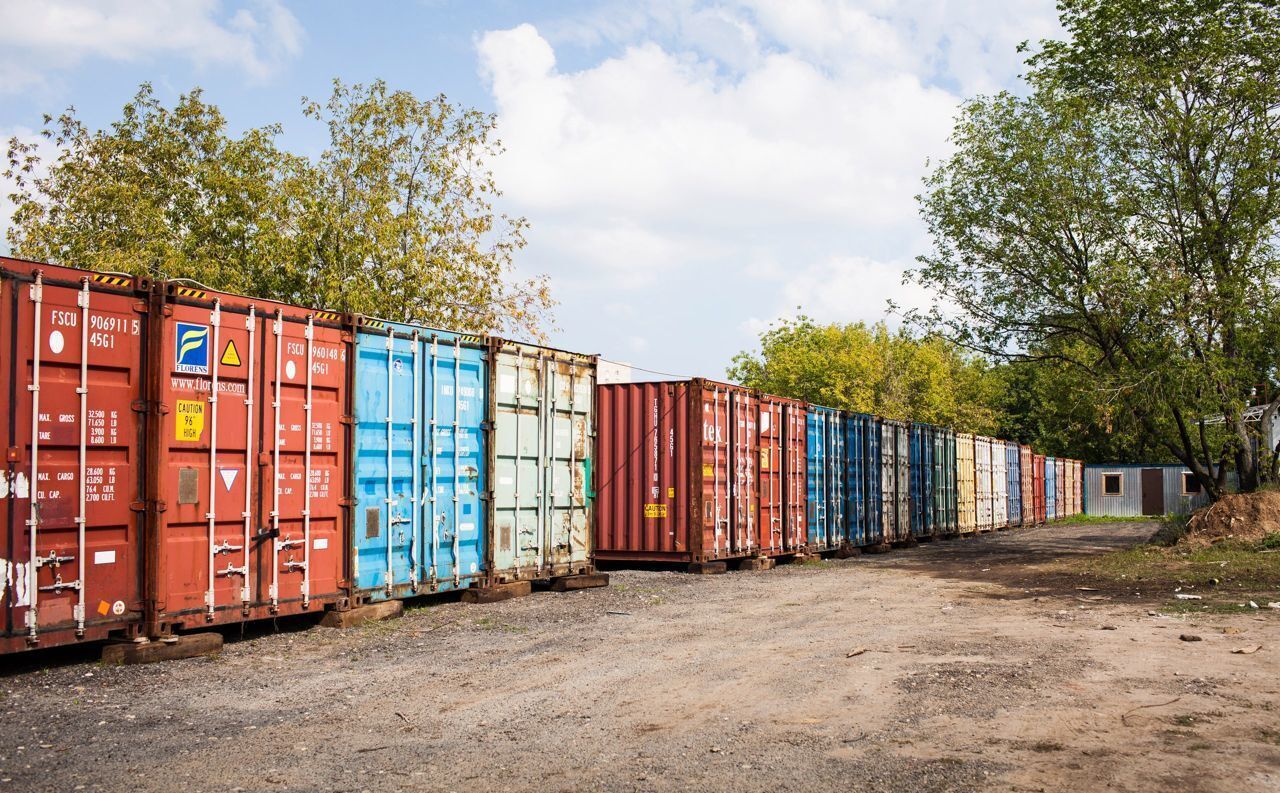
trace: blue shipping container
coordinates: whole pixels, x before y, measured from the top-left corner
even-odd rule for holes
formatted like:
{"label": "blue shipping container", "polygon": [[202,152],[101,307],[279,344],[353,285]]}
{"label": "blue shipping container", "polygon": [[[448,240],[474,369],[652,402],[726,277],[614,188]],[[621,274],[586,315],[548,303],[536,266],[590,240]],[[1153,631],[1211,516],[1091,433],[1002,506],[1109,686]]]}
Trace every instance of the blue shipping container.
{"label": "blue shipping container", "polygon": [[935,529],[935,516],[933,508],[934,495],[934,458],[935,454],[934,437],[937,428],[930,425],[917,422],[910,426],[910,518],[911,532],[914,537],[933,536]]}
{"label": "blue shipping container", "polygon": [[1046,520],[1053,520],[1057,517],[1056,510],[1056,495],[1057,487],[1056,482],[1057,478],[1056,473],[1056,458],[1052,457],[1045,457],[1045,475],[1044,479],[1045,487],[1045,504]]}
{"label": "blue shipping container", "polygon": [[352,390],[356,421],[354,467],[355,520],[351,534],[351,574],[354,581],[353,601],[392,599],[483,584],[488,526],[481,497],[487,486],[485,472],[488,371],[486,351],[480,339],[412,325],[362,319],[358,328]]}
{"label": "blue shipping container", "polygon": [[839,410],[810,405],[807,418],[807,445],[808,547],[819,550],[838,549],[846,542],[849,525],[846,514],[847,500],[846,490],[848,471],[845,449],[846,442],[844,412]]}
{"label": "blue shipping container", "polygon": [[1022,525],[1022,493],[1021,458],[1019,444],[1012,442],[1006,442],[1007,490],[1008,505],[1007,509],[1008,523],[1009,527],[1018,527]]}
{"label": "blue shipping container", "polygon": [[862,485],[860,496],[860,536],[857,545],[877,545],[885,541],[883,526],[883,492],[881,447],[882,441],[882,419],[868,414],[850,414],[850,435],[858,438],[859,454],[850,454],[851,463],[855,460],[862,467],[857,476]]}

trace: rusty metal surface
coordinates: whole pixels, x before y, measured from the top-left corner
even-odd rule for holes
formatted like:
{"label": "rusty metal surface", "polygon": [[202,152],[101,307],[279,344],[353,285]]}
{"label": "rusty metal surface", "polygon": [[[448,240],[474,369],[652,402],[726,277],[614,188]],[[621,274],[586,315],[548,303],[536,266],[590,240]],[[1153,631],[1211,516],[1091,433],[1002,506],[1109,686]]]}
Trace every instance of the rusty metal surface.
{"label": "rusty metal surface", "polygon": [[807,545],[807,414],[804,402],[758,392],[759,474],[758,493],[762,551],[768,555],[799,552]]}
{"label": "rusty metal surface", "polygon": [[153,386],[158,417],[147,446],[155,461],[157,499],[150,530],[155,572],[149,583],[154,607],[148,632],[161,634],[213,624],[250,620],[323,608],[346,596],[345,512],[350,452],[350,410],[347,367],[351,354],[351,335],[336,314],[207,290],[181,282],[163,282],[153,289]]}
{"label": "rusty metal surface", "polygon": [[147,316],[146,281],[0,257],[0,324],[6,335],[0,385],[6,419],[3,426],[7,458],[0,485],[3,538],[0,544],[0,653],[114,637],[128,638],[138,631],[143,612],[142,562],[144,457],[142,408]]}

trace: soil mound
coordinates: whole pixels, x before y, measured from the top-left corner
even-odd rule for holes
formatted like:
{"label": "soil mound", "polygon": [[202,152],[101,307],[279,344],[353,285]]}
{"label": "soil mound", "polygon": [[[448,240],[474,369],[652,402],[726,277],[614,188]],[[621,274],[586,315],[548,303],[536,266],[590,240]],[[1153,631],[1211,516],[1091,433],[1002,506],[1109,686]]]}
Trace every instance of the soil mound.
{"label": "soil mound", "polygon": [[1262,491],[1252,493],[1227,495],[1217,502],[1194,512],[1189,519],[1185,536],[1181,539],[1181,544],[1199,547],[1206,546],[1229,539],[1236,541],[1251,542],[1259,541],[1270,534],[1280,532],[1280,491]]}

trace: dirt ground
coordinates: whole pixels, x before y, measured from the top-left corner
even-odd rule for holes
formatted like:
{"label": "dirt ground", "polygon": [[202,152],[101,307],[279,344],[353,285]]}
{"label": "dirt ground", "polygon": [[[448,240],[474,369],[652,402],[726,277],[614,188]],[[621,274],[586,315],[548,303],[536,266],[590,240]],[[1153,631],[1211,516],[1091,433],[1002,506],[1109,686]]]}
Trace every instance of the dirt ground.
{"label": "dirt ground", "polygon": [[[1132,544],[1150,534],[1151,524],[1057,525],[932,544],[890,554],[707,577],[657,572],[616,572],[608,589],[530,597],[482,607],[448,603],[413,609],[401,620],[346,631],[297,628],[230,641],[221,656],[139,667],[110,667],[65,655],[12,662],[0,681],[0,790],[270,791],[497,790],[582,791],[964,791],[1280,791],[1280,613],[1263,608],[1246,615],[1163,614],[1170,593],[1079,590],[1070,575],[1043,574],[1058,561]],[[1232,654],[1231,649],[1257,645],[1254,654]]]}

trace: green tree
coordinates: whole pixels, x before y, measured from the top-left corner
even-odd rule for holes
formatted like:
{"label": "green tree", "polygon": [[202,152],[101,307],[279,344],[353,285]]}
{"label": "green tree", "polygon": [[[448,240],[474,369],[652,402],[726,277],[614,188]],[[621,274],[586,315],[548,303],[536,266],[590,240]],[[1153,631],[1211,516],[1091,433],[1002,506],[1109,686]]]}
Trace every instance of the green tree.
{"label": "green tree", "polygon": [[999,399],[999,383],[984,360],[967,354],[938,336],[915,338],[905,331],[892,331],[883,323],[818,324],[803,315],[794,320],[784,320],[760,334],[760,351],[738,353],[728,371],[729,377],[744,385],[830,407],[955,427],[963,431],[991,434],[1003,419],[996,405]]}
{"label": "green tree", "polygon": [[962,110],[953,135],[955,153],[928,175],[920,204],[935,245],[912,276],[950,304],[927,317],[933,326],[963,344],[996,357],[1054,362],[1106,393],[1117,421],[1149,438],[1192,470],[1215,498],[1224,491],[1227,464],[1236,467],[1243,490],[1256,488],[1265,448],[1257,451],[1258,427],[1245,413],[1257,385],[1274,383],[1280,331],[1276,237],[1280,208],[1280,12],[1273,4],[1237,0],[1065,0],[1059,5],[1068,40],[1048,42],[1029,61],[1030,97],[1003,94],[975,99]]}
{"label": "green tree", "polygon": [[303,100],[304,115],[326,126],[329,146],[314,160],[279,148],[279,124],[230,135],[224,115],[196,88],[167,109],[145,83],[107,130],[89,130],[72,108],[57,117],[47,116],[42,133],[60,152],[53,163],[41,163],[34,143],[10,140],[6,176],[15,183],[13,224],[8,236],[15,255],[87,268],[194,280],[213,288],[320,307],[470,331],[525,332],[538,337],[553,305],[545,278],[517,279],[513,256],[524,244],[525,220],[496,213],[492,203],[500,193],[487,163],[501,151],[492,116],[449,103],[443,95],[424,101],[379,81],[366,86],[335,83],[327,103]]}

